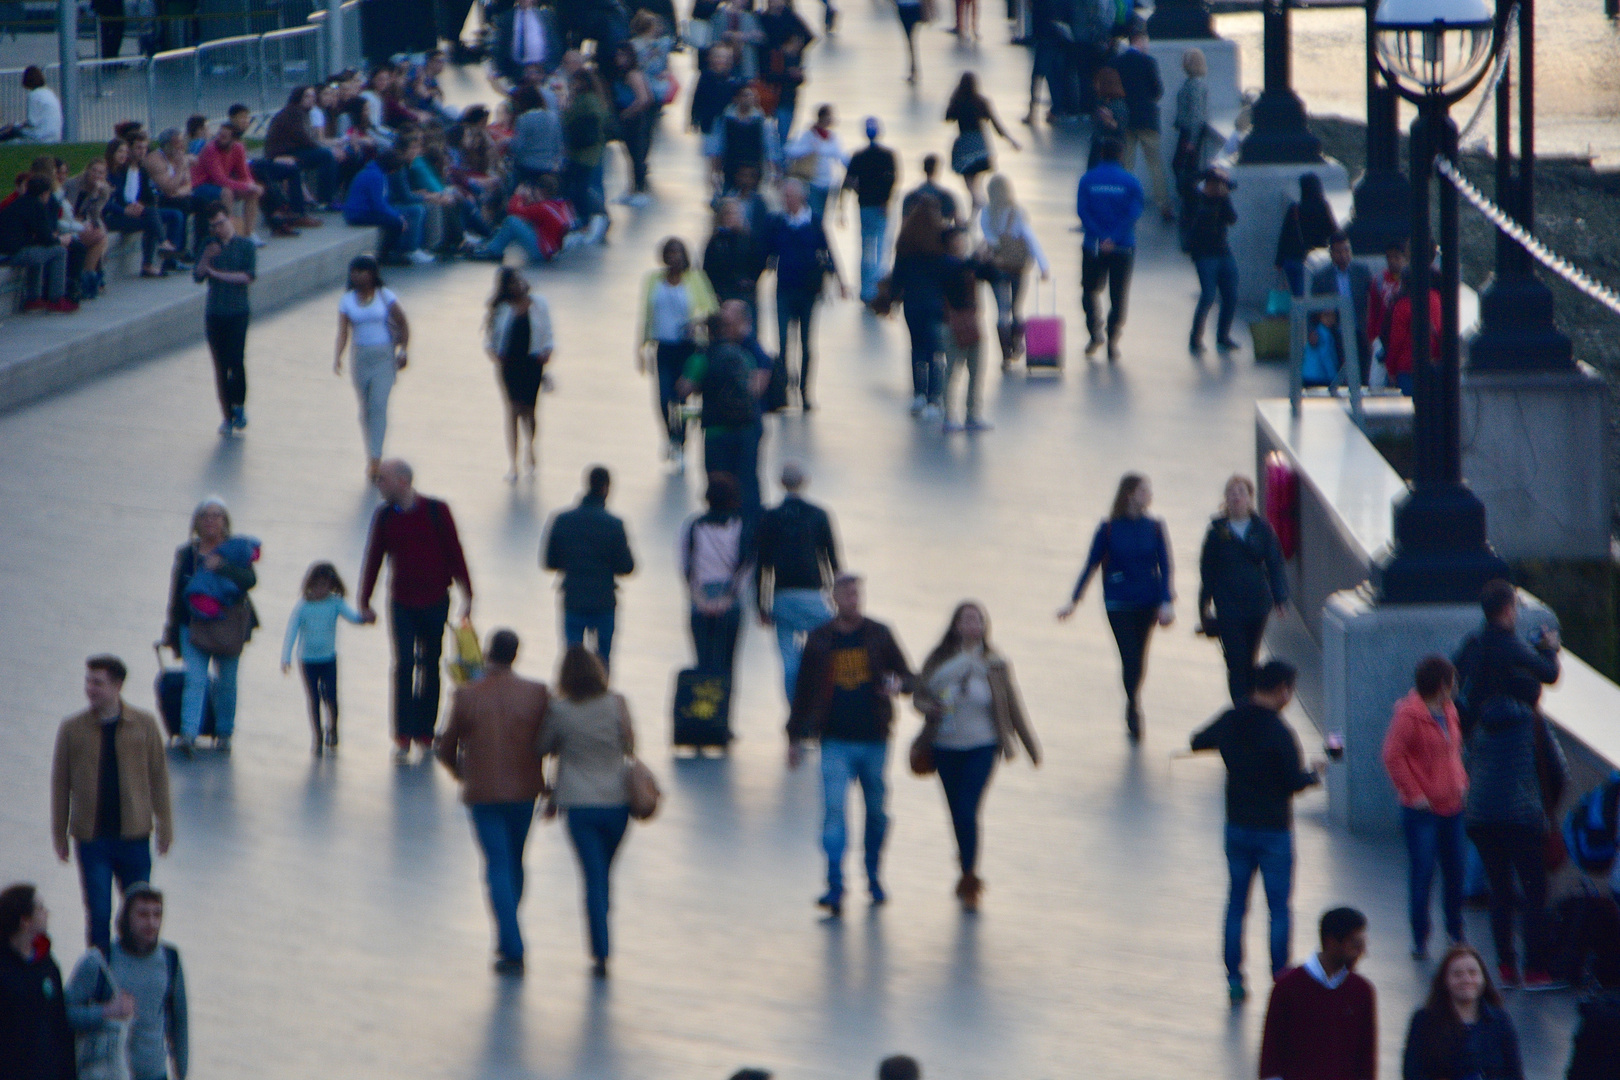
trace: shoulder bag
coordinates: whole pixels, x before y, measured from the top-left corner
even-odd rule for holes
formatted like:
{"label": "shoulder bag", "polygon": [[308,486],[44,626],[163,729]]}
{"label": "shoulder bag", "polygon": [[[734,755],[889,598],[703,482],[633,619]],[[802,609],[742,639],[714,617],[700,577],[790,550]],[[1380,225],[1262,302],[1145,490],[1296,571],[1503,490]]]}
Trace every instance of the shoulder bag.
{"label": "shoulder bag", "polygon": [[[75,1055],[78,1080],[130,1080],[128,1048],[131,1020],[104,1020],[96,1030],[75,1034]],[[118,995],[119,990],[105,956],[93,947],[86,956],[93,956],[99,968],[96,1004],[109,1002]]]}
{"label": "shoulder bag", "polygon": [[628,708],[623,698],[619,697],[621,731],[626,751],[626,763],[624,773],[626,801],[630,816],[637,821],[646,822],[655,816],[661,802],[661,789],[651,769],[634,754],[630,747],[631,730]]}
{"label": "shoulder bag", "polygon": [[251,613],[248,602],[245,598],[237,603],[224,608],[219,616],[213,619],[192,618],[188,625],[188,634],[192,645],[203,652],[216,657],[235,658],[241,655],[251,628]]}
{"label": "shoulder bag", "polygon": [[911,772],[918,777],[924,777],[934,774],[937,770],[937,764],[934,756],[933,741],[938,725],[931,720],[926,722],[910,745],[908,756],[908,764]]}

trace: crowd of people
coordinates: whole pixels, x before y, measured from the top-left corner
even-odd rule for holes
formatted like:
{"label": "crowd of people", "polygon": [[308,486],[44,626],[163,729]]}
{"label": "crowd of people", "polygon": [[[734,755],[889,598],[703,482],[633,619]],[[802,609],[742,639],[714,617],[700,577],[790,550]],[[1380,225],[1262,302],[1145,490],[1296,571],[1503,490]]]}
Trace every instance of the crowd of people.
{"label": "crowd of people", "polygon": [[[900,308],[910,341],[912,415],[953,431],[984,432],[980,295],[989,287],[1003,368],[1024,358],[1027,276],[1050,276],[1048,256],[993,154],[993,138],[1020,149],[970,72],[961,75],[941,120],[956,128],[945,162],[961,183],[952,191],[932,153],[899,205],[901,163],[871,116],[859,151],[845,152],[834,106],[820,103],[794,133],[813,33],[788,0],[699,2],[678,39],[672,10],[580,21],[526,0],[492,14],[491,71],[501,104],[452,110],[438,85],[443,53],[298,88],[265,127],[262,156],[247,158],[251,115],[157,135],[129,125],[79,177],[42,156],[0,214],[0,250],[38,273],[25,304],[62,310],[97,293],[110,233],[141,234],[143,276],[186,270],[208,287],[207,324],[226,436],[246,428],[245,346],[261,225],[277,236],[320,225],[321,210],[380,231],[377,255],[355,258],[339,306],[334,373],[350,364],[369,479],[379,493],[352,606],[341,570],[324,558],[309,565],[286,626],[279,663],[305,681],[313,755],[339,749],[339,621],[369,627],[386,605],[393,652],[392,741],[397,764],[438,762],[459,782],[482,856],[499,975],[523,975],[524,848],[535,817],[562,817],[579,863],[592,974],[609,977],[612,864],[633,819],[652,816],[659,796],[639,766],[633,710],[611,681],[618,581],[638,565],[623,521],[608,510],[613,477],[594,465],[578,504],[548,522],[539,565],[559,578],[565,651],[552,686],[516,674],[522,642],[510,628],[472,637],[473,579],[449,502],[418,492],[410,465],[385,453],[389,393],[408,360],[410,323],[382,268],[457,256],[499,261],[514,243],[534,262],[609,234],[604,161],[610,142],[624,145],[631,207],[652,198],[648,156],[661,114],[682,92],[669,58],[678,46],[696,51],[689,123],[700,134],[715,227],[701,248],[669,236],[643,279],[634,350],[639,369],[652,377],[666,463],[684,470],[691,422],[701,429],[706,505],[679,532],[695,672],[730,683],[743,625],[753,617],[775,632],[781,659],[787,766],[818,759],[825,887],[814,903],[835,920],[847,906],[848,787],[861,786],[863,882],[872,905],[885,905],[886,771],[901,697],[922,717],[905,764],[940,782],[956,847],[954,897],[967,915],[984,904],[979,817],[997,763],[1045,756],[985,603],[957,603],[918,669],[891,628],[865,613],[861,578],[844,564],[832,513],[808,500],[805,465],[782,464],[780,503],[766,507],[758,468],[766,413],[814,408],[815,311],[832,284],[880,317]],[[86,661],[86,710],[61,724],[52,771],[51,832],[57,856],[79,863],[90,951],[65,981],[51,956],[45,905],[29,884],[0,891],[0,1053],[19,1077],[59,1080],[120,1056],[137,1080],[186,1075],[189,1030],[180,953],[161,939],[163,894],[151,886],[153,863],[176,839],[166,753],[231,752],[238,666],[256,627],[257,540],[235,532],[223,501],[199,503],[174,561],[162,641],[184,665],[161,721],[124,700],[125,663],[109,655]],[[1390,725],[1383,759],[1401,801],[1409,854],[1412,955],[1427,961],[1436,868],[1447,946],[1406,1038],[1405,1077],[1524,1078],[1502,991],[1620,982],[1620,912],[1606,891],[1574,940],[1553,917],[1544,854],[1568,781],[1538,696],[1558,675],[1556,632],[1521,641],[1512,587],[1493,581],[1481,598],[1485,624],[1449,659],[1423,657]],[[1292,798],[1324,780],[1284,718],[1298,676],[1283,660],[1260,660],[1266,624],[1291,603],[1283,552],[1246,476],[1230,477],[1201,547],[1196,620],[1223,651],[1231,706],[1190,740],[1226,763],[1224,959],[1232,1004],[1247,1000],[1242,931],[1254,875],[1261,876],[1270,914],[1270,993],[1258,1071],[1263,1080],[1374,1080],[1378,1058],[1374,988],[1354,970],[1367,946],[1368,919],[1348,906],[1321,915],[1318,949],[1296,967],[1291,956]],[[1205,319],[1218,302],[1216,347],[1235,349],[1231,178],[1212,162],[1200,52],[1187,50],[1168,179],[1160,139],[1161,76],[1129,11],[1091,2],[1033,8],[1035,79],[1051,88],[1051,118],[1088,117],[1095,138],[1077,192],[1088,354],[1119,362],[1139,220],[1151,200],[1194,261],[1201,287],[1189,344],[1199,353]],[[1152,633],[1177,617],[1172,547],[1146,475],[1124,475],[1058,619],[1071,618],[1095,578],[1120,658],[1128,740],[1145,739],[1141,694]],[[1283,218],[1276,267],[1291,294],[1339,292],[1355,304],[1352,348],[1400,378],[1406,252],[1392,247],[1382,279],[1358,271],[1315,182]],[[555,343],[548,306],[518,267],[498,267],[481,337],[505,396],[509,479],[536,468],[537,402]],[[1470,848],[1487,877],[1496,970],[1466,940],[1461,909]],[[1599,800],[1594,834],[1611,845],[1572,867],[1585,888],[1600,890],[1615,861],[1616,802]],[[827,234],[852,198],[859,211],[859,283],[846,283]],[[454,625],[461,676],[442,725],[445,631]],[[774,275],[775,353],[760,341],[761,277]],[[880,1080],[918,1080],[917,1062],[898,1056],[880,1066]],[[977,3],[956,6],[958,36],[977,37]],[[896,5],[909,46],[926,5]],[[1331,263],[1308,277],[1305,256],[1324,246]],[[1147,156],[1148,188],[1130,170],[1138,153]]]}

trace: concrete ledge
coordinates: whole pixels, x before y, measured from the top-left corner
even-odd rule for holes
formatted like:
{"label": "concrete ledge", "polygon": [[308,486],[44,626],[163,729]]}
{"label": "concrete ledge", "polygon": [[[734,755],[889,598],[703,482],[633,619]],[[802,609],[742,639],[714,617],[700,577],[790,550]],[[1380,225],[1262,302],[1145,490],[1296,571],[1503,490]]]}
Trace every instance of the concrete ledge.
{"label": "concrete ledge", "polygon": [[[0,322],[0,414],[74,386],[94,377],[195,342],[202,337],[205,289],[179,272],[161,280],[137,279],[112,283],[107,292],[72,315],[22,314]],[[258,277],[251,296],[255,313],[266,313],[343,282],[348,262],[355,256],[375,249],[376,229],[348,227],[332,216],[324,228],[308,230],[301,237],[276,239],[259,252]]]}

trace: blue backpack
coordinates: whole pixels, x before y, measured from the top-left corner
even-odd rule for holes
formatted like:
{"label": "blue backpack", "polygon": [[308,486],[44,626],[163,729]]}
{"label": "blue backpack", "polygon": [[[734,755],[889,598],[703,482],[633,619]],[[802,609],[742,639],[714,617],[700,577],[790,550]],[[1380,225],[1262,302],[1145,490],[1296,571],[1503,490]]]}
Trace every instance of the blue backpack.
{"label": "blue backpack", "polygon": [[1579,867],[1588,873],[1601,874],[1609,872],[1620,852],[1620,804],[1620,771],[1616,771],[1599,786],[1581,797],[1565,818],[1563,831],[1566,848]]}

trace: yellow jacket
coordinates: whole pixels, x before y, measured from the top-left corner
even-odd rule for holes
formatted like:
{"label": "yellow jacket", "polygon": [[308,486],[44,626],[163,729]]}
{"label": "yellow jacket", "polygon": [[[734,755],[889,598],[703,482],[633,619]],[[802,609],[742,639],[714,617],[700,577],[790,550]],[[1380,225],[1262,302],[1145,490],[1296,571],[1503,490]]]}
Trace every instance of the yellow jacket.
{"label": "yellow jacket", "polygon": [[[696,337],[699,341],[705,340],[702,323],[718,310],[718,303],[710,282],[701,269],[689,268],[682,276],[681,283],[688,292],[691,322],[697,326]],[[655,340],[652,331],[653,306],[652,302],[655,289],[659,281],[665,279],[665,270],[657,270],[648,273],[644,279],[642,292],[640,322],[641,330],[640,343],[644,345]]]}

